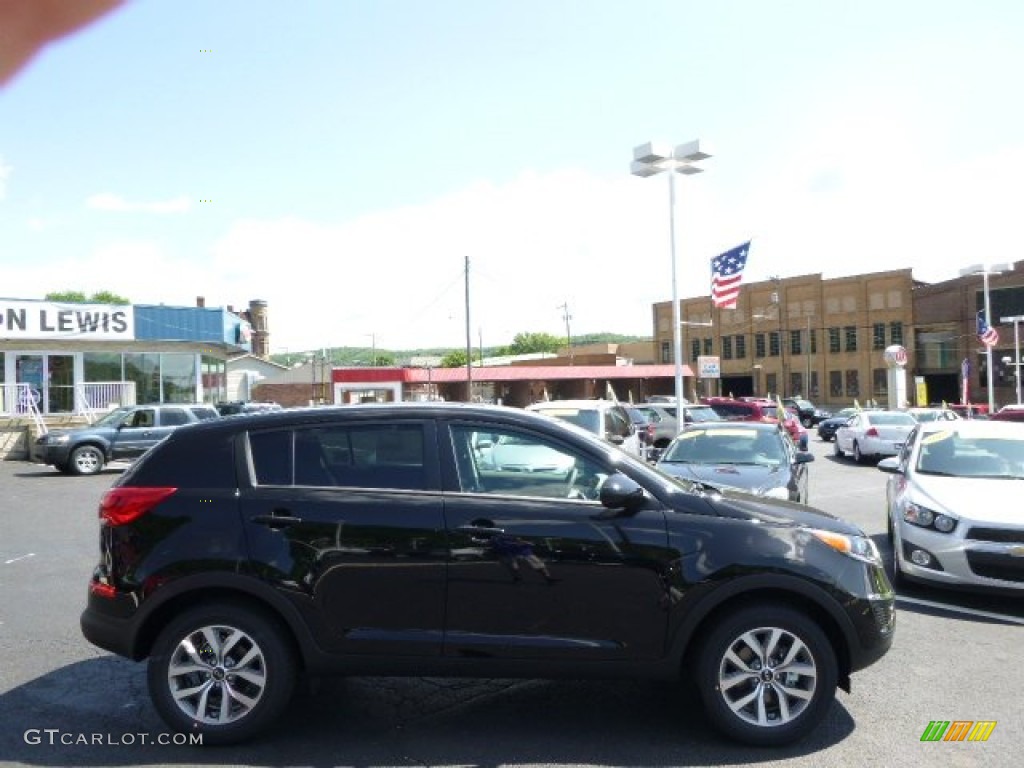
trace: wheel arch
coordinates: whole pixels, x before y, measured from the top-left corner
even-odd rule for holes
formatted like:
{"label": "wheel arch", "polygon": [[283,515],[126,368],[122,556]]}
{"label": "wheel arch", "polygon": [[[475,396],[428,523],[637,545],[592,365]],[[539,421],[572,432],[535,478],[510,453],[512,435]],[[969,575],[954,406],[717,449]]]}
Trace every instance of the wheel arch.
{"label": "wheel arch", "polygon": [[294,607],[282,598],[268,594],[244,577],[237,576],[225,583],[207,584],[205,579],[199,579],[187,585],[175,585],[174,593],[151,608],[141,623],[131,645],[131,658],[137,661],[148,657],[158,636],[168,624],[185,611],[204,605],[220,603],[228,603],[254,611],[275,624],[295,654],[296,662],[302,670],[307,667],[312,648],[312,641],[302,629],[303,624]]}
{"label": "wheel arch", "polygon": [[724,593],[711,596],[689,609],[687,620],[679,630],[674,646],[683,672],[692,669],[703,639],[714,624],[741,609],[773,603],[785,605],[806,615],[816,622],[825,634],[834,651],[838,667],[839,687],[849,692],[852,667],[851,644],[856,639],[856,630],[842,614],[842,610],[826,593],[793,577],[776,576],[765,579],[758,577],[742,580],[723,589]]}

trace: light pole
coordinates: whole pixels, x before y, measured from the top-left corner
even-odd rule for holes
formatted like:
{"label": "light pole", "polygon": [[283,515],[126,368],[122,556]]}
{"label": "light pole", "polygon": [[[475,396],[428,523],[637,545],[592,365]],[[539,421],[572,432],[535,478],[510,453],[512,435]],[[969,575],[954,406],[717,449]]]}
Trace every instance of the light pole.
{"label": "light pole", "polygon": [[760,397],[760,376],[762,368],[762,364],[754,364],[752,367],[755,373],[756,381],[754,394],[756,397]]}
{"label": "light pole", "polygon": [[[960,276],[966,276],[978,274],[983,275],[983,293],[985,322],[991,325],[989,286],[989,275],[1013,270],[1013,263],[1008,264],[977,264],[960,270]],[[994,399],[993,376],[992,346],[986,344],[986,366],[989,414],[995,411]]]}
{"label": "light pole", "polygon": [[680,311],[678,295],[675,212],[675,173],[690,175],[703,171],[693,164],[712,156],[702,149],[698,139],[673,147],[667,144],[650,142],[634,148],[630,171],[634,176],[649,177],[667,171],[669,182],[669,224],[671,269],[672,325],[675,371],[675,394],[677,413],[682,414],[683,390],[682,348],[680,332]]}
{"label": "light pole", "polygon": [[1020,350],[1019,323],[1024,321],[1024,315],[1018,315],[1016,316],[1004,317],[1000,318],[1000,323],[1013,323],[1014,331],[1014,349],[1015,351],[1014,362],[1016,401],[1018,405],[1022,404],[1021,372],[1020,369],[1021,365]]}

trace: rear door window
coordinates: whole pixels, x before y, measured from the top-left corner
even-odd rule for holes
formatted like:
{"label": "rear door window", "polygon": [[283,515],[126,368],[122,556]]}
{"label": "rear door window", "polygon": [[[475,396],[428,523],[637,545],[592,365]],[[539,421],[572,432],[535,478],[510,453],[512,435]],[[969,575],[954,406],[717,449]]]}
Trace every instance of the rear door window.
{"label": "rear door window", "polygon": [[418,423],[344,426],[314,426],[250,434],[249,441],[256,482],[260,485],[291,485],[313,487],[343,487],[412,490],[425,490],[437,487],[436,472],[428,458],[423,424]]}

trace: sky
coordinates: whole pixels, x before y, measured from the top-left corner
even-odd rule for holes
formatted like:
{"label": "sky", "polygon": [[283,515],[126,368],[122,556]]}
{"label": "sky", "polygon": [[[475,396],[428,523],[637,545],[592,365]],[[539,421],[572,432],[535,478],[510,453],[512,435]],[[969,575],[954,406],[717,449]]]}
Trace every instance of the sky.
{"label": "sky", "polygon": [[272,352],[374,344],[378,349],[463,348],[469,331],[473,344],[504,345],[525,331],[569,334],[652,334],[652,304],[672,299],[668,176],[641,178],[629,174],[633,148],[649,141],[699,141],[713,153],[699,174],[677,178],[675,260],[680,298],[709,294],[711,257],[751,239],[745,282],[819,272],[826,278],[904,268],[926,282],[950,279],[967,265],[1020,260],[1021,180],[1024,176],[1024,4],[1014,0],[857,0],[722,0],[295,0],[135,0],[46,49],[0,91],[0,298],[39,299],[52,290],[113,291],[135,303],[245,307],[251,299],[267,300]]}

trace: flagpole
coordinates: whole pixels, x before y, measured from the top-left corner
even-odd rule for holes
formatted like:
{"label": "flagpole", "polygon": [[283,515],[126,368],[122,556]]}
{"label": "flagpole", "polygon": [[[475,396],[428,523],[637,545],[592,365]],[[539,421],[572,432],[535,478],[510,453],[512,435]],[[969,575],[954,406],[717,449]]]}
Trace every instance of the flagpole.
{"label": "flagpole", "polygon": [[[986,367],[988,395],[988,404],[989,414],[995,413],[993,381],[993,345],[989,344],[985,344],[986,350]],[[986,326],[990,328],[991,324],[989,285],[989,272],[987,268],[983,272],[983,288],[985,319]]]}

